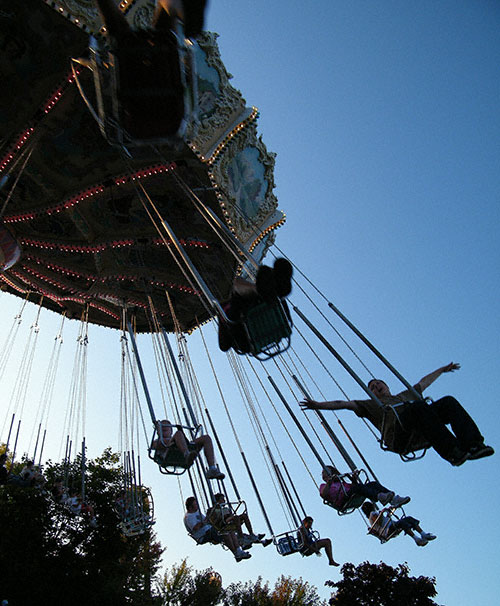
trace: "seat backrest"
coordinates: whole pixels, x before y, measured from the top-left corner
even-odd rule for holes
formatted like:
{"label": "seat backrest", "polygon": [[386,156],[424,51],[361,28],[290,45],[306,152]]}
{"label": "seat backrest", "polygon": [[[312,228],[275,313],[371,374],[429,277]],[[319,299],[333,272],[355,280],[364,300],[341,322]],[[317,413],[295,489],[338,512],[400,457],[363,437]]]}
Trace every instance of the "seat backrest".
{"label": "seat backrest", "polygon": [[370,521],[371,525],[368,530],[368,534],[375,536],[383,543],[384,543],[397,536],[401,532],[401,528],[398,528],[393,522],[392,517],[394,514],[394,509],[390,508],[389,513],[384,515],[384,511],[378,512],[378,515],[374,516],[373,513],[370,517]]}
{"label": "seat backrest", "polygon": [[299,551],[299,544],[296,538],[292,536],[288,535],[280,538],[277,542],[277,549],[279,554],[285,556]]}
{"label": "seat backrest", "polygon": [[[165,474],[181,475],[187,468],[185,456],[183,452],[179,450],[174,440],[170,439],[173,431],[185,429],[190,431],[194,436],[202,426],[195,428],[173,424],[166,420],[155,422],[155,428],[149,449],[149,457],[160,467],[160,471]],[[187,442],[189,451],[199,453],[199,448],[192,442]]]}
{"label": "seat backrest", "polygon": [[[405,409],[412,405],[414,402],[403,402],[384,407],[384,413],[381,432],[382,434],[381,445],[382,449],[393,451],[400,455],[403,460],[411,460],[420,458],[424,456],[425,452],[431,445],[427,439],[421,434],[413,429],[407,430],[401,420]],[[415,454],[420,451],[425,451],[420,455]],[[392,427],[392,432],[385,428]],[[390,417],[393,417],[392,422],[389,422]],[[427,402],[428,399],[421,400]]]}
{"label": "seat backrest", "polygon": [[244,326],[246,330],[253,355],[270,351],[270,347],[277,347],[284,338],[288,340],[277,353],[285,350],[289,345],[289,341],[292,330],[291,325],[284,311],[283,306],[279,300],[275,303],[262,303],[250,309],[246,315],[244,322]]}
{"label": "seat backrest", "polygon": [[206,513],[206,517],[210,524],[217,528],[219,528],[224,525],[224,519],[220,505],[214,505],[208,509]]}
{"label": "seat backrest", "polygon": [[337,511],[339,515],[350,514],[360,507],[366,499],[366,497],[362,495],[350,492],[350,487],[353,482],[364,483],[368,481],[368,477],[363,469],[357,470],[336,476],[337,480],[335,484],[338,484],[338,497],[335,502],[325,499],[322,501],[327,505],[331,507]]}
{"label": "seat backrest", "polygon": [[154,457],[154,461],[158,464],[163,467],[182,467],[186,468],[185,459],[184,455],[179,449],[176,444],[171,444],[168,448],[167,452],[163,453],[160,451],[155,451]]}

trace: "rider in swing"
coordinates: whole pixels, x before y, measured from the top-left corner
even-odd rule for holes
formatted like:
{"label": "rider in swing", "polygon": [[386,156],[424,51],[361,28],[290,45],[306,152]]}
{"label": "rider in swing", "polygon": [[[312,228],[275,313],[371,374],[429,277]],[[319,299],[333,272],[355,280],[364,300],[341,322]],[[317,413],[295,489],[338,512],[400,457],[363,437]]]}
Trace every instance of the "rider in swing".
{"label": "rider in swing", "polygon": [[283,299],[290,294],[292,287],[291,283],[293,268],[290,262],[283,258],[276,259],[272,268],[262,264],[258,269],[255,284],[241,278],[236,278],[233,283],[233,287],[230,299],[223,307],[229,323],[221,318],[219,322],[219,347],[223,352],[227,351],[232,347],[243,353],[249,353],[251,348],[248,338],[242,323],[243,318],[249,310],[262,302],[272,303],[281,300],[285,312],[289,319],[289,312],[286,303]]}
{"label": "rider in swing", "polygon": [[[386,383],[378,379],[373,379],[368,383],[368,387],[383,405],[392,406],[399,403],[407,403],[402,411],[398,412],[399,422],[394,414],[384,423],[384,410],[372,400],[332,401],[319,402],[307,399],[301,402],[302,408],[317,410],[350,410],[360,417],[366,418],[381,431],[384,429],[383,439],[390,451],[398,453],[402,451],[410,438],[412,432],[416,431],[425,438],[440,456],[456,467],[468,460],[473,460],[493,455],[494,449],[484,443],[484,439],[474,421],[457,400],[451,396],[445,396],[430,404],[422,400],[416,402],[411,390],[406,390],[396,395],[392,395]],[[420,394],[444,373],[452,372],[460,368],[459,364],[452,362],[426,375],[413,388]],[[448,423],[451,427],[452,431],[447,428]]]}

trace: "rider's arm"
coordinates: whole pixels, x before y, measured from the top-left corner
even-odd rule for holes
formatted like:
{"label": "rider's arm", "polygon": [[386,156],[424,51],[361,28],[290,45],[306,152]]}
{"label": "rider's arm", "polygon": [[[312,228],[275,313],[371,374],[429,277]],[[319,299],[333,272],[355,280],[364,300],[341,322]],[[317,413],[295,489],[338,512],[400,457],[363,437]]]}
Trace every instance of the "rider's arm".
{"label": "rider's arm", "polygon": [[320,402],[306,398],[299,404],[303,409],[320,410],[350,410],[354,412],[358,412],[358,405],[356,401],[341,401],[343,400],[326,401]]}
{"label": "rider's arm", "polygon": [[460,364],[452,362],[442,367],[441,367],[425,376],[417,383],[416,388],[420,387],[420,391],[422,392],[434,382],[438,378],[444,373],[448,372],[452,372],[460,368]]}

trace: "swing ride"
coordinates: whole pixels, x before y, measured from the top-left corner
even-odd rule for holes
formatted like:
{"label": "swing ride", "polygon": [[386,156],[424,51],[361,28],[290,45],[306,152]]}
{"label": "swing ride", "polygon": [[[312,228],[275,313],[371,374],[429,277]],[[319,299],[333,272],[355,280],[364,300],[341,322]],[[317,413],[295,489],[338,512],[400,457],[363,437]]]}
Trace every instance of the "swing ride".
{"label": "swing ride", "polygon": [[[293,327],[301,346],[301,354],[291,344],[292,324],[285,301],[265,302],[251,309],[242,325],[249,348],[229,351],[220,370],[204,334],[226,315],[220,302],[229,297],[236,274],[253,278],[284,219],[273,193],[273,157],[256,134],[257,109],[245,107],[244,99],[231,85],[216,46],[216,35],[205,33],[181,50],[189,54],[189,112],[198,112],[181,136],[154,138],[121,129],[121,113],[114,111],[107,70],[101,26],[93,3],[31,0],[13,5],[0,0],[0,31],[8,51],[0,56],[0,68],[13,70],[11,87],[0,92],[0,174],[4,179],[0,233],[1,289],[24,299],[4,347],[6,353],[15,340],[27,300],[39,304],[0,438],[15,458],[37,340],[39,316],[43,307],[80,322],[64,431],[66,439],[63,461],[75,459],[77,446],[81,444],[81,500],[85,494],[85,430],[88,324],[114,328],[121,339],[120,450],[123,458],[123,485],[114,505],[120,529],[126,538],[147,534],[155,521],[153,496],[142,483],[140,453],[146,451],[161,473],[189,489],[205,512],[214,506],[215,481],[231,517],[247,511],[235,469],[245,479],[280,556],[302,553],[304,546],[299,529],[311,503],[304,503],[275,434],[280,433],[314,487],[317,502],[321,501],[311,464],[325,470],[337,454],[350,471],[365,482],[377,477],[354,438],[339,418],[340,437],[319,409],[308,415],[296,403],[317,388],[316,371],[334,382],[348,401],[350,397],[333,376],[323,357],[327,352],[396,424],[398,411],[390,410],[370,391],[354,366],[371,379],[374,374],[326,314],[347,327],[368,354],[411,389],[410,385],[382,355],[300,271],[291,308],[302,324]],[[37,437],[25,449],[41,465],[62,340],[62,324],[50,359],[34,427]],[[129,22],[141,26],[151,20],[151,5],[138,0],[120,4]],[[268,509],[255,475],[256,464],[269,474],[278,506]],[[412,439],[398,452],[405,461],[422,457],[428,444]],[[205,353],[203,371],[193,365],[187,334],[198,339],[197,347]],[[226,379],[239,390],[240,409],[228,404],[223,383]],[[338,514],[357,512],[365,498],[347,497]],[[203,372],[213,380],[215,396],[206,397],[198,378]],[[228,458],[227,445],[232,439],[242,460],[239,466]],[[141,361],[145,339],[150,338],[152,368]],[[208,519],[220,534],[235,531],[222,520]],[[202,435],[214,441],[215,456],[205,443],[203,453],[195,441]],[[250,462],[246,454],[246,433],[255,435]],[[380,435],[373,434],[383,449],[387,449],[385,424]],[[95,37],[90,62],[85,53],[91,32]],[[186,448],[171,439],[174,431],[183,434]],[[0,358],[0,378],[9,360]],[[276,427],[270,429],[268,416],[276,417]],[[312,311],[302,312],[302,302]]]}

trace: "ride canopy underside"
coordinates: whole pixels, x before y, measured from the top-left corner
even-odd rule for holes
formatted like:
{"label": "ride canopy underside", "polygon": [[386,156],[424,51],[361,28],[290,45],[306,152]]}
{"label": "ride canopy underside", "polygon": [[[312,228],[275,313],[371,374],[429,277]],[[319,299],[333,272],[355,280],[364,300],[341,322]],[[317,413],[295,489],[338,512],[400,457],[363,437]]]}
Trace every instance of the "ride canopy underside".
{"label": "ride canopy underside", "polygon": [[[167,330],[174,330],[167,292],[182,331],[191,330],[214,314],[204,305],[195,283],[172,255],[172,242],[161,229],[161,218],[165,220],[214,295],[221,300],[228,297],[236,270],[244,260],[238,261],[192,203],[197,196],[260,262],[274,238],[274,230],[285,221],[272,191],[274,158],[256,134],[257,109],[247,108],[241,94],[228,84],[230,77],[220,59],[214,34],[204,33],[195,48],[200,122],[194,136],[176,149],[163,145],[126,150],[108,145],[79,93],[78,82],[91,102],[95,102],[92,73],[79,65],[77,83],[71,67],[71,58],[86,56],[90,31],[98,35],[101,25],[93,3],[28,0],[18,3],[0,0],[0,69],[4,79],[0,95],[0,175],[5,183],[0,192],[0,206],[5,207],[1,223],[17,239],[22,251],[20,261],[0,275],[3,290],[38,301],[41,294],[45,308],[77,318],[87,308],[89,322],[119,329],[123,307],[135,313],[138,332],[150,330],[148,312],[151,302]],[[152,8],[140,1],[127,3],[126,19],[139,27],[152,16]],[[152,220],[145,205],[144,198],[149,199],[158,212]]]}

